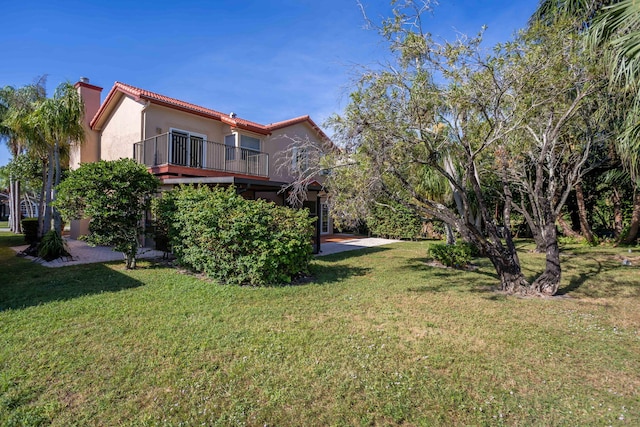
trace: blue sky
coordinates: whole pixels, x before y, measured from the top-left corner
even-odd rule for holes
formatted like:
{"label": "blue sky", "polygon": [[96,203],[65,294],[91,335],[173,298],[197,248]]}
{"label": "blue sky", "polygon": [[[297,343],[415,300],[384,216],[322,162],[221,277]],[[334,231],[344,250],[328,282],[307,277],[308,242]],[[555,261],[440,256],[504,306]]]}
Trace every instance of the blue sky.
{"label": "blue sky", "polygon": [[[90,83],[103,87],[103,99],[115,80],[224,112],[236,112],[240,117],[265,124],[307,114],[320,124],[333,113],[339,112],[345,104],[358,64],[372,65],[385,55],[385,47],[373,31],[365,29],[365,22],[356,0],[312,0],[228,1],[224,0],[164,2],[146,0],[76,1],[9,1],[2,5],[3,27],[0,36],[0,85],[23,86],[43,74],[48,75],[47,89],[50,94],[63,81],[76,82],[82,75],[90,78]],[[427,30],[437,37],[450,40],[460,33],[476,34],[484,24],[488,26],[485,38],[487,45],[509,39],[517,29],[523,27],[538,4],[538,0],[441,0],[426,22]],[[390,14],[390,3],[386,0],[361,0],[369,17],[376,21]],[[8,163],[9,155],[4,144],[0,148],[0,166]]]}

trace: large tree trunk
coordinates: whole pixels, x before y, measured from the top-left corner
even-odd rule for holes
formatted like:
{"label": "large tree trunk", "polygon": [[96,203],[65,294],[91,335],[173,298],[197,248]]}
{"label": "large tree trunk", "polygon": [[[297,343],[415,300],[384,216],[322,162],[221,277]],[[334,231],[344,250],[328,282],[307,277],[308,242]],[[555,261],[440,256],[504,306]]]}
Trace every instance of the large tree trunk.
{"label": "large tree trunk", "polygon": [[640,225],[640,191],[637,189],[635,189],[634,194],[633,211],[629,230],[627,234],[623,239],[622,243],[627,244],[633,243],[637,236]]}
{"label": "large tree trunk", "polygon": [[557,238],[557,234],[553,218],[547,217],[547,222],[544,227],[543,231],[546,244],[546,263],[544,272],[532,283],[531,288],[533,292],[549,296],[554,295],[557,291],[559,287],[561,276],[560,253]]}
{"label": "large tree trunk", "polygon": [[44,220],[42,232],[43,237],[51,228],[52,210],[51,203],[52,199],[53,177],[54,173],[53,152],[50,151],[48,168],[48,172],[45,189],[45,205]]}
{"label": "large tree trunk", "polygon": [[545,248],[545,243],[543,235],[540,233],[538,228],[530,214],[523,210],[525,221],[531,232],[533,238],[536,245],[535,252],[540,253],[544,252]]}
{"label": "large tree trunk", "polygon": [[529,288],[529,284],[522,273],[516,252],[510,251],[507,247],[500,251],[496,251],[492,250],[487,254],[495,269],[500,281],[501,290],[508,294],[513,294],[526,295],[530,293]]}
{"label": "large tree trunk", "polygon": [[614,222],[613,226],[614,230],[614,235],[616,239],[620,239],[623,229],[623,218],[622,203],[618,187],[613,187],[612,194],[612,200],[614,215]]}
{"label": "large tree trunk", "polygon": [[571,225],[566,222],[560,215],[557,220],[557,224],[560,226],[562,235],[566,237],[579,238],[583,237],[578,233],[572,229]]}
{"label": "large tree trunk", "polygon": [[[54,149],[54,154],[55,178],[54,185],[52,189],[52,201],[55,201],[57,196],[57,191],[56,189],[61,180],[60,148],[58,142],[56,141]],[[57,234],[61,236],[62,234],[62,221],[61,216],[57,208],[54,207],[53,209],[54,229]]]}
{"label": "large tree trunk", "polygon": [[10,191],[9,208],[11,216],[11,220],[9,224],[10,231],[14,233],[21,233],[21,220],[20,197],[20,185],[19,181],[11,177],[10,178]]}
{"label": "large tree trunk", "polygon": [[41,238],[43,234],[44,222],[44,215],[45,191],[45,185],[47,178],[47,164],[45,159],[42,159],[42,185],[40,189],[38,204],[38,210],[37,214],[38,220],[38,238]]}
{"label": "large tree trunk", "polygon": [[582,235],[587,241],[591,244],[595,243],[595,239],[592,231],[588,222],[586,204],[585,204],[583,187],[581,182],[578,182],[575,186],[575,191],[577,203],[579,219],[580,227]]}
{"label": "large tree trunk", "polygon": [[446,244],[449,245],[454,245],[456,242],[455,236],[452,228],[449,224],[445,223],[444,222],[446,240]]}

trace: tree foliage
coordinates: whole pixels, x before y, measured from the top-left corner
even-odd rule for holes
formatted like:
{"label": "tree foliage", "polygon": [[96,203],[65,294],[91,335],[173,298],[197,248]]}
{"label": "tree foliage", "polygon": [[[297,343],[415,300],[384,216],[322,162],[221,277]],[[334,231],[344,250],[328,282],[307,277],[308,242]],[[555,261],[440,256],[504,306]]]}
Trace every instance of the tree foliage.
{"label": "tree foliage", "polygon": [[[615,152],[610,158],[611,169],[620,169],[619,162],[630,175],[631,180],[627,182],[633,187],[633,206],[630,222],[625,233],[618,233],[621,224],[616,224],[616,233],[620,242],[629,244],[635,240],[640,230],[640,123],[638,119],[640,110],[640,6],[636,0],[543,0],[531,19],[530,25],[548,24],[571,17],[578,23],[573,29],[586,40],[591,51],[595,53],[600,62],[606,65],[610,83],[609,87],[616,95],[609,100],[610,108],[615,110],[622,119],[611,127],[614,129]],[[618,187],[612,194],[615,209],[619,210]],[[615,212],[618,219],[622,216],[620,212]],[[607,181],[604,173],[602,181]]]}
{"label": "tree foliage", "polygon": [[[42,77],[32,84],[17,88],[10,86],[6,86],[0,89],[0,140],[4,140],[11,154],[14,159],[26,152],[35,135],[29,123],[29,119],[38,102],[45,98],[45,85],[46,79]],[[10,174],[8,187],[10,192],[9,207],[11,213],[10,230],[16,233],[20,232],[20,208],[21,186],[20,179],[12,174]]]}
{"label": "tree foliage", "polygon": [[67,82],[63,82],[56,88],[53,97],[45,99],[39,103],[28,119],[35,135],[32,141],[32,151],[40,152],[42,157],[46,153],[48,167],[44,189],[44,217],[42,223],[42,234],[47,233],[51,227],[51,220],[54,219],[54,229],[59,235],[61,232],[61,219],[59,214],[53,206],[57,196],[56,187],[62,180],[62,167],[63,159],[67,159],[72,141],[84,141],[84,129],[82,125],[82,120],[84,116],[84,105],[74,86]]}
{"label": "tree foliage", "polygon": [[[561,276],[555,222],[571,188],[580,178],[593,141],[599,131],[597,124],[587,123],[589,133],[579,131],[597,107],[588,103],[589,96],[598,90],[600,79],[577,37],[571,37],[574,23],[559,22],[550,29],[541,26],[522,33],[512,42],[496,46],[491,53],[481,48],[482,34],[472,38],[462,37],[452,42],[437,42],[421,26],[421,14],[429,9],[429,2],[406,1],[396,4],[392,16],[377,28],[391,50],[390,63],[364,72],[357,82],[345,112],[330,121],[344,150],[335,160],[328,184],[336,210],[347,215],[372,205],[368,201],[385,198],[403,205],[422,217],[435,218],[447,224],[493,262],[504,291],[512,293],[552,294],[557,291]],[[510,217],[513,207],[527,214],[547,253],[547,266],[544,273],[530,285],[523,275],[511,236]],[[342,201],[348,209],[339,209]]]}
{"label": "tree foliage", "polygon": [[140,165],[131,159],[122,159],[114,161],[103,161],[83,164],[77,169],[70,172],[68,177],[57,187],[58,195],[55,205],[67,220],[89,218],[89,234],[86,238],[87,242],[93,245],[109,245],[126,256],[126,268],[135,268],[137,250],[140,245],[139,238],[145,231],[143,220],[145,211],[149,208],[151,198],[157,191],[159,184],[158,179],[149,173],[144,165]]}

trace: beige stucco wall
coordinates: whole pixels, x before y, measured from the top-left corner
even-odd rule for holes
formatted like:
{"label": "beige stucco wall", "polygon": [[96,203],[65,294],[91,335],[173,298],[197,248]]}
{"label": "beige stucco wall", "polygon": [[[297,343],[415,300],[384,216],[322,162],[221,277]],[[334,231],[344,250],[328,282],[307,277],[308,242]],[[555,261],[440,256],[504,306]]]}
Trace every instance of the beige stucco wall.
{"label": "beige stucco wall", "polygon": [[[269,154],[270,170],[270,179],[274,181],[290,182],[294,179],[286,169],[289,166],[291,154],[286,152],[295,141],[304,141],[308,140],[318,142],[319,136],[315,129],[306,122],[303,122],[274,131],[263,143],[263,150]],[[317,192],[309,192],[308,197],[308,201],[316,202]],[[333,224],[331,218],[329,218],[329,229],[327,234],[333,233]],[[323,177],[319,176],[315,178],[319,182],[323,182]],[[327,199],[323,197],[322,199],[323,203]],[[281,164],[286,167],[280,167]]]}
{"label": "beige stucco wall", "polygon": [[300,140],[304,141],[307,139],[314,141],[318,141],[318,134],[307,122],[303,122],[274,131],[263,143],[263,150],[269,154],[270,170],[270,180],[288,182],[294,180],[286,169],[289,165],[290,160],[286,159],[286,151],[295,140]]}
{"label": "beige stucco wall", "polygon": [[133,144],[142,140],[142,112],[144,104],[126,96],[123,96],[115,107],[112,113],[102,127],[100,156],[102,160],[116,160],[120,158],[133,158]]}
{"label": "beige stucco wall", "polygon": [[207,140],[219,143],[224,143],[224,135],[230,134],[230,127],[218,121],[160,106],[152,104],[144,111],[145,131],[145,138],[168,132],[172,128],[196,133],[205,135]]}

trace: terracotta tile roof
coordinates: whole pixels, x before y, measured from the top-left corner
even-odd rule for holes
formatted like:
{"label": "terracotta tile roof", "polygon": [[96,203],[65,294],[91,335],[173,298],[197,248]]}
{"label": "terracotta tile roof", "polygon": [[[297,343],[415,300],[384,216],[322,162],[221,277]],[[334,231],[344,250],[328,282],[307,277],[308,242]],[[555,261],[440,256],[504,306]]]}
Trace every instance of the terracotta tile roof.
{"label": "terracotta tile roof", "polygon": [[237,117],[231,117],[227,114],[156,93],[120,82],[115,83],[97,112],[91,121],[91,127],[94,127],[109,108],[111,101],[118,98],[121,93],[130,96],[137,101],[141,100],[145,100],[155,104],[199,115],[208,118],[220,121],[229,125],[234,128],[238,128],[266,135],[270,134],[272,131],[307,121],[324,139],[329,140],[326,135],[311,119],[308,115],[298,117],[291,119],[270,124],[265,126],[261,124]]}
{"label": "terracotta tile roof", "polygon": [[294,118],[278,122],[272,123],[266,126],[266,127],[270,132],[300,123],[307,122],[325,141],[330,142],[330,139],[310,117],[309,115],[305,115]]}
{"label": "terracotta tile roof", "polygon": [[307,115],[304,116],[302,116],[282,121],[269,124],[269,125],[266,126],[271,130],[276,130],[285,127],[304,122],[305,121],[311,121],[310,117]]}

